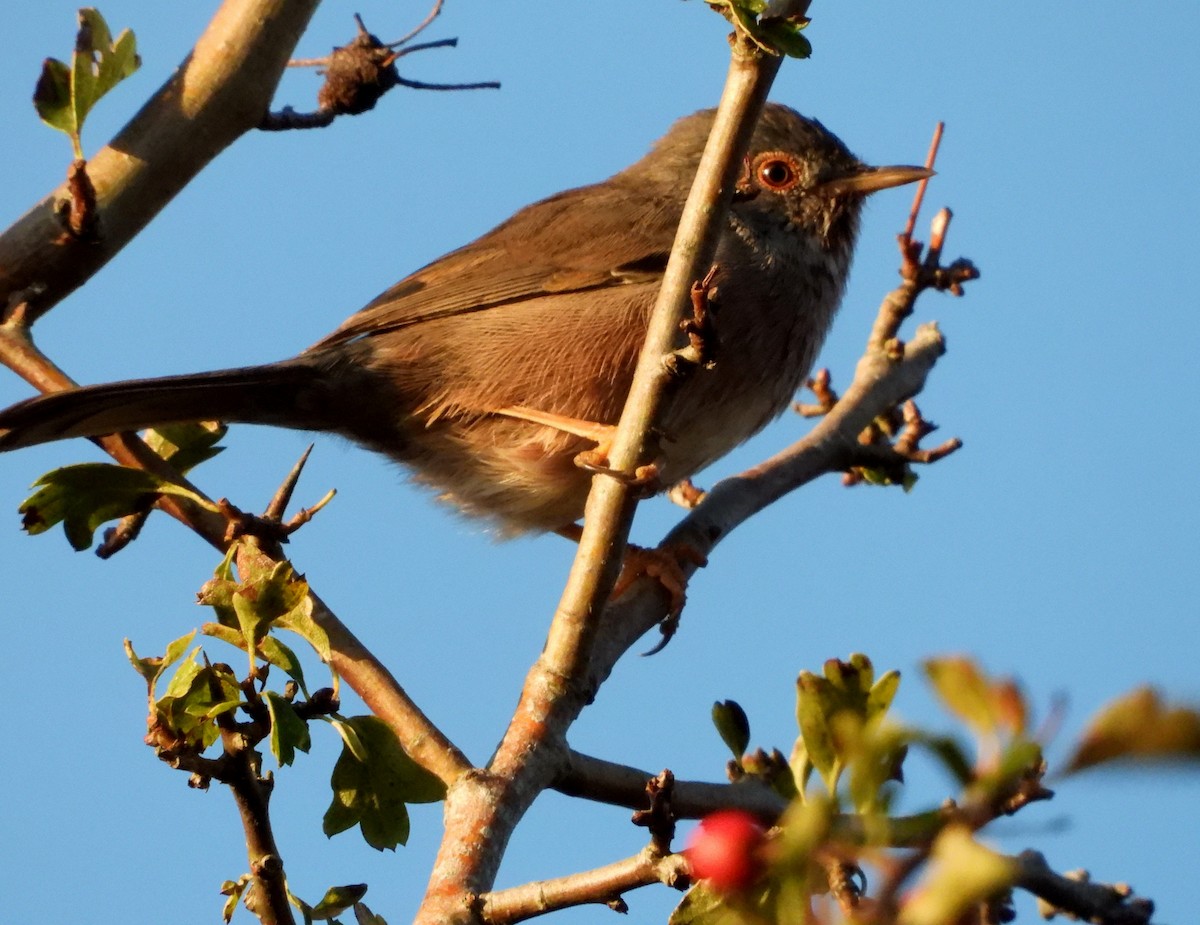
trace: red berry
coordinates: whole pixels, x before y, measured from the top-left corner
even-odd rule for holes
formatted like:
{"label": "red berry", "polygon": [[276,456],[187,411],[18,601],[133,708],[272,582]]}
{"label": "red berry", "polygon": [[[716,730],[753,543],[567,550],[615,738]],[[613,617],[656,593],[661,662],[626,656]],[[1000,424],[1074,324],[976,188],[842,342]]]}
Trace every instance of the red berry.
{"label": "red berry", "polygon": [[753,815],[741,810],[720,810],[705,817],[691,834],[685,851],[693,876],[706,880],[717,892],[736,892],[746,889],[758,876],[762,865],[757,850],[764,837],[764,828]]}

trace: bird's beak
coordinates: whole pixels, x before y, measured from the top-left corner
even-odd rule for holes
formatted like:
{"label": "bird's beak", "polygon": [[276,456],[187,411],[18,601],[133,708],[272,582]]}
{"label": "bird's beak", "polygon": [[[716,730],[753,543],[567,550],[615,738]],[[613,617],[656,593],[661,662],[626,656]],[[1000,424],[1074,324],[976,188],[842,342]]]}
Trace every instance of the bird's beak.
{"label": "bird's beak", "polygon": [[834,197],[839,196],[865,196],[880,190],[903,185],[931,177],[935,172],[929,168],[910,166],[895,166],[873,167],[864,165],[852,173],[826,181],[813,188],[808,192]]}

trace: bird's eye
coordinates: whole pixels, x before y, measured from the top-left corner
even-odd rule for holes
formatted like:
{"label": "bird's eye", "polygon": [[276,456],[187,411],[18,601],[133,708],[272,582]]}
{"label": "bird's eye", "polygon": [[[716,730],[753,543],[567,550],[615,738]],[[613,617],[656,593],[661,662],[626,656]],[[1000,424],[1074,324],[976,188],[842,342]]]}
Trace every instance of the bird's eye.
{"label": "bird's eye", "polygon": [[757,173],[759,181],[767,188],[776,191],[781,191],[789,189],[797,183],[799,176],[794,164],[790,159],[782,156],[768,156],[759,163]]}

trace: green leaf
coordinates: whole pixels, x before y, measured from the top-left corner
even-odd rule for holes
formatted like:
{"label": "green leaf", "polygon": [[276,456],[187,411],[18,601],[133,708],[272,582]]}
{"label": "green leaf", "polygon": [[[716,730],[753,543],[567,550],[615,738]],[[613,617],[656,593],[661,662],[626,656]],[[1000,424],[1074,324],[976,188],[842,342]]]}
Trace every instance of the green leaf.
{"label": "green leaf", "polygon": [[242,651],[246,649],[245,638],[240,630],[215,622],[207,622],[200,627],[200,631],[205,635],[224,642]]}
{"label": "green leaf", "polygon": [[263,695],[271,720],[270,748],[280,767],[293,764],[294,754],[296,748],[307,753],[311,745],[310,733],[307,725],[297,714],[289,701],[272,691],[266,691]]}
{"label": "green leaf", "polygon": [[800,34],[810,21],[805,17],[762,16],[767,8],[766,0],[708,0],[709,6],[721,14],[734,25],[736,31],[742,34],[763,51],[773,55],[786,55],[798,58],[808,58],[811,54],[811,44]]}
{"label": "green leaf", "polygon": [[[374,716],[361,716],[333,722],[346,744],[335,765],[331,779],[333,798],[323,820],[323,830],[328,837],[358,824],[367,843],[378,850],[391,849],[407,841],[410,823],[405,803],[432,802],[444,798],[445,788],[441,781],[415,763],[404,751],[391,729]],[[350,747],[353,740],[359,748]]]}
{"label": "green leaf", "polygon": [[208,510],[215,510],[214,506],[196,492],[174,484],[145,471],[102,463],[88,463],[59,468],[45,474],[33,484],[38,490],[20,506],[24,529],[31,535],[43,533],[62,521],[69,543],[78,551],[88,548],[92,543],[94,532],[102,523],[147,510],[160,495],[169,495],[186,499]]}
{"label": "green leaf", "polygon": [[679,904],[672,912],[668,920],[668,925],[731,925],[739,920],[723,901],[720,895],[702,882],[690,888]]}
{"label": "green leaf", "polygon": [[866,708],[866,717],[869,721],[879,719],[887,713],[897,693],[901,678],[900,671],[892,670],[887,672],[872,685],[868,694]]}
{"label": "green leaf", "polygon": [[387,925],[386,921],[382,916],[375,914],[365,903],[359,902],[354,904],[354,909],[357,925]]}
{"label": "green leaf", "polygon": [[[293,650],[273,636],[269,635],[260,640],[257,649],[257,654],[272,666],[279,668],[296,681],[305,697],[309,696],[300,662]],[[202,625],[201,632],[205,635],[225,642],[237,649],[245,651],[247,645],[244,635],[239,629],[216,622],[209,622]]]}
{"label": "green leaf", "polygon": [[1154,688],[1141,687],[1119,698],[1106,706],[1090,721],[1066,767],[1067,773],[1075,773],[1084,769],[1115,761],[1159,762],[1200,759],[1200,710],[1191,707],[1169,706]]}
{"label": "green leaf", "polygon": [[831,794],[835,791],[839,772],[838,757],[829,720],[831,715],[830,686],[827,680],[808,672],[801,672],[797,682],[797,718],[806,759],[821,776]]}
{"label": "green leaf", "polygon": [[195,679],[201,671],[201,665],[195,661],[195,656],[200,647],[196,647],[180,665],[168,683],[164,697],[181,697],[190,689]]}
{"label": "green leaf", "polygon": [[948,736],[937,736],[917,733],[912,737],[912,742],[923,747],[933,754],[954,777],[959,784],[964,786],[971,782],[975,776],[973,766],[966,749],[958,740]]}
{"label": "green leaf", "polygon": [[895,672],[886,673],[878,684],[874,684],[874,669],[867,656],[856,653],[846,662],[830,659],[823,666],[824,677],[802,671],[797,682],[797,719],[803,743],[803,754],[823,779],[830,794],[835,794],[838,780],[869,724],[877,723],[891,702],[900,678]]}
{"label": "green leaf", "polygon": [[269,602],[251,593],[245,593],[239,590],[232,597],[233,609],[238,621],[238,626],[245,641],[247,650],[253,656],[258,644],[264,637],[268,631],[275,614]]}
{"label": "green leaf", "polygon": [[141,62],[137,52],[136,37],[132,31],[126,28],[116,37],[115,41],[110,39],[105,47],[98,47],[99,55],[97,82],[99,92],[96,99],[104,95],[122,81],[137,71]]}
{"label": "green leaf", "polygon": [[862,727],[862,736],[849,763],[849,776],[848,791],[855,809],[864,816],[871,813],[883,813],[888,811],[895,790],[889,784],[903,781],[903,763],[908,753],[908,736],[906,731],[894,726],[881,727],[877,723]]}
{"label": "green leaf", "polygon": [[290,677],[296,681],[305,697],[309,697],[300,662],[292,650],[273,636],[268,636],[260,642],[258,649],[260,655],[270,664],[281,669]]}
{"label": "green leaf", "polygon": [[313,648],[324,662],[328,663],[332,656],[329,639],[324,629],[317,624],[312,615],[312,601],[308,594],[308,585],[299,580],[297,584],[303,586],[304,596],[293,608],[276,619],[274,625],[279,628],[290,630],[305,639]]}
{"label": "green leaf", "polygon": [[154,682],[160,674],[163,659],[155,657],[141,658],[134,651],[131,641],[127,638],[123,640],[124,651],[135,670],[139,673],[152,689]]}
{"label": "green leaf", "polygon": [[47,57],[43,62],[41,73],[35,87],[33,102],[40,119],[52,128],[73,136],[75,131],[74,117],[71,107],[71,80],[70,69],[63,61]]}
{"label": "green leaf", "polygon": [[155,453],[171,463],[178,472],[185,474],[197,465],[220,454],[225,448],[214,445],[227,434],[227,427],[219,422],[206,421],[166,425],[147,431],[144,436],[145,441]]}
{"label": "green leaf", "polygon": [[763,17],[759,22],[759,36],[785,56],[801,59],[811,58],[812,50],[811,43],[800,32],[807,24],[807,20],[800,24],[780,17]]}
{"label": "green leaf", "polygon": [[1018,867],[1016,861],[997,854],[973,839],[969,830],[964,825],[949,826],[939,834],[933,846],[929,871],[912,898],[901,910],[898,919],[901,925],[943,925],[959,921],[970,908],[1011,886],[1017,877]]}
{"label": "green leaf", "polygon": [[367,884],[353,884],[349,885],[330,887],[319,902],[310,910],[311,917],[315,920],[331,920],[339,914],[354,905],[364,896],[368,889]]}
{"label": "green leaf", "polygon": [[228,897],[222,909],[222,920],[228,925],[231,921],[239,901],[242,895],[250,881],[248,877],[244,877],[236,881],[224,881],[219,892]]}
{"label": "green leaf", "polygon": [[743,708],[735,701],[728,700],[721,702],[714,702],[712,709],[712,720],[721,738],[732,753],[735,760],[740,761],[748,748],[750,740],[750,727],[748,718]]}
{"label": "green leaf", "polygon": [[927,660],[923,667],[937,695],[945,707],[979,733],[987,735],[995,735],[999,725],[999,719],[994,708],[991,682],[981,671],[974,661],[965,657],[947,657]]}
{"label": "green leaf", "polygon": [[34,105],[39,115],[47,124],[71,137],[78,157],[82,157],[80,134],[85,120],[96,103],[116,85],[134,72],[140,66],[134,34],[126,28],[114,41],[104,17],[94,8],[85,8],[78,11],[78,28],[70,64],[53,59],[46,59],[34,93]]}
{"label": "green leaf", "polygon": [[168,685],[166,694],[154,703],[157,726],[194,746],[205,748],[213,743],[220,735],[214,719],[221,714],[235,709],[241,704],[241,692],[233,675],[226,667],[202,665],[195,661],[197,646],[176,671]]}
{"label": "green leaf", "polygon": [[358,734],[356,727],[348,720],[341,720],[335,719],[330,721],[333,727],[343,739],[344,747],[360,762],[365,762],[369,760],[369,755],[366,745]]}

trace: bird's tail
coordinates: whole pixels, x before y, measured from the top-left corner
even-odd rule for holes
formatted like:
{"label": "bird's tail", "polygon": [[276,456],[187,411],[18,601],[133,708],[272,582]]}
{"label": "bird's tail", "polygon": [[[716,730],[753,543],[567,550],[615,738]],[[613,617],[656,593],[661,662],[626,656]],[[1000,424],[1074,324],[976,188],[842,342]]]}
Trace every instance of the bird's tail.
{"label": "bird's tail", "polygon": [[[318,374],[313,364],[294,360],[276,364],[170,377],[124,381],[61,391],[22,401],[0,412],[0,452],[72,437],[91,437],[188,421],[211,420],[319,429],[321,414],[313,406],[311,393]],[[307,415],[299,411],[307,406]]]}

